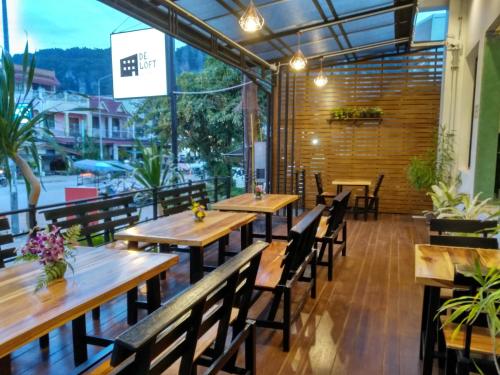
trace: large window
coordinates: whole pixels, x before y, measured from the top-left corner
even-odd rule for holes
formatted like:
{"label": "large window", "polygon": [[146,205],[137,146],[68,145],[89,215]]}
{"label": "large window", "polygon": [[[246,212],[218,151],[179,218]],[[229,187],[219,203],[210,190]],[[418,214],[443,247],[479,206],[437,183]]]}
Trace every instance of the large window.
{"label": "large window", "polygon": [[446,39],[447,34],[448,12],[447,10],[427,10],[423,9],[418,12],[415,19],[413,42],[415,43],[430,42],[442,41]]}

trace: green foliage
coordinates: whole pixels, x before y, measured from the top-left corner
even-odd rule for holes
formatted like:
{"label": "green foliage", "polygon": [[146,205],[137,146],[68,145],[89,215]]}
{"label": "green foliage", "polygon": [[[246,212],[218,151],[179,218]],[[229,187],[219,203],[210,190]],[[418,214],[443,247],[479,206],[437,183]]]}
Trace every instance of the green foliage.
{"label": "green foliage", "polygon": [[329,122],[337,120],[343,120],[353,118],[381,118],[384,112],[380,107],[362,107],[358,108],[344,107],[337,108],[331,109]]}
{"label": "green foliage", "polygon": [[52,263],[45,265],[43,271],[40,275],[37,280],[37,285],[36,283],[35,292],[47,286],[51,282],[63,278],[66,271],[69,265],[71,267],[70,263],[64,260],[58,262]]}
{"label": "green foliage", "polygon": [[[36,98],[30,95],[35,69],[35,59],[30,57],[28,50],[28,44],[26,44],[22,62],[22,77],[20,82],[16,82],[14,64],[11,56],[4,49],[2,53],[2,65],[0,71],[0,164],[5,169],[6,175],[10,183],[12,176],[12,172],[9,166],[8,159],[14,160],[19,157],[19,153],[23,152],[31,156],[32,160],[39,161],[39,156],[36,142],[43,138],[48,139],[52,134],[45,125],[45,119],[47,112],[43,111],[36,114],[32,114]],[[17,96],[15,91],[16,85],[22,85],[22,88]],[[38,169],[40,165],[36,162]]]}
{"label": "green foliage", "polygon": [[435,135],[433,145],[427,151],[423,157],[413,157],[410,162],[407,168],[407,177],[411,186],[420,191],[429,191],[433,185],[443,182],[447,184],[452,183],[455,178],[452,172],[454,157],[453,147],[454,143],[454,133],[442,126]]}
{"label": "green foliage", "polygon": [[159,140],[161,144],[167,145],[171,143],[171,126],[170,105],[170,101],[169,97],[151,97],[135,105],[135,111],[129,121],[130,124],[136,124],[136,129],[142,130],[144,136]]}
{"label": "green foliage", "polygon": [[[180,95],[178,102],[179,133],[182,145],[198,153],[201,159],[206,161],[209,174],[213,176],[218,175],[229,175],[230,167],[222,154],[233,150],[243,144],[243,130],[242,125],[243,117],[241,107],[241,90],[232,90],[215,94],[203,95]],[[180,91],[203,91],[231,86],[241,83],[242,77],[239,71],[209,56],[205,62],[205,67],[200,73],[183,73],[178,79],[178,86]]]}
{"label": "green foliage", "polygon": [[[464,272],[465,276],[473,278],[479,285],[476,294],[469,296],[463,296],[451,299],[445,302],[439,309],[436,318],[450,309],[451,313],[446,319],[443,324],[443,327],[453,322],[458,323],[453,333],[454,337],[464,325],[472,325],[478,318],[482,314],[486,314],[490,336],[492,343],[492,353],[496,353],[498,348],[496,341],[497,337],[500,333],[500,270],[496,268],[489,269],[485,275],[478,259],[476,259],[473,272]],[[500,374],[500,367],[496,355],[492,355],[498,374]]]}
{"label": "green foliage", "polygon": [[480,220],[486,220],[497,219],[500,214],[500,210],[492,211],[488,206],[490,199],[480,200],[480,192],[472,198],[467,194],[457,192],[458,182],[456,181],[448,185],[442,181],[431,187],[431,191],[427,193],[431,198],[434,208],[434,213],[437,218],[444,219]]}
{"label": "green foliage", "polygon": [[156,143],[152,143],[150,147],[146,147],[141,143],[137,141],[137,148],[140,155],[140,160],[135,167],[134,175],[138,182],[142,184],[146,188],[157,188],[167,184],[176,182],[183,179],[182,175],[166,162],[167,154],[162,147],[157,146]]}
{"label": "green foliage", "polygon": [[82,159],[90,159],[95,160],[99,159],[99,147],[97,143],[92,138],[85,134],[83,138],[75,145],[75,150],[80,153]]}

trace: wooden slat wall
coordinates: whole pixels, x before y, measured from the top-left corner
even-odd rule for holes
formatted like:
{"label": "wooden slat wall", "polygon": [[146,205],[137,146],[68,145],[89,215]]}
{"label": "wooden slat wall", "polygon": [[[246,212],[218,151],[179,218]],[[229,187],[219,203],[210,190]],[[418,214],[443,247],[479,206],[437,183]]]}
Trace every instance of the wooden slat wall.
{"label": "wooden slat wall", "polygon": [[[314,206],[316,189],[313,174],[318,171],[322,172],[324,188],[333,190],[331,183],[332,178],[370,178],[374,183],[378,173],[384,173],[385,177],[380,193],[382,211],[396,213],[418,213],[431,207],[429,199],[422,193],[414,191],[409,185],[406,178],[406,169],[411,157],[424,154],[433,144],[432,140],[438,125],[442,66],[442,51],[434,50],[418,53],[328,68],[324,69],[330,82],[322,89],[316,88],[313,81],[316,72],[296,73],[281,72],[278,124],[280,128],[277,142],[279,156],[274,167],[275,179],[275,191],[283,193],[293,191],[293,170],[303,167],[306,171],[306,207]],[[329,125],[327,121],[331,109],[339,106],[364,107],[379,106],[384,110],[383,120],[380,124],[337,121]],[[312,143],[313,139],[319,140],[317,146]]]}

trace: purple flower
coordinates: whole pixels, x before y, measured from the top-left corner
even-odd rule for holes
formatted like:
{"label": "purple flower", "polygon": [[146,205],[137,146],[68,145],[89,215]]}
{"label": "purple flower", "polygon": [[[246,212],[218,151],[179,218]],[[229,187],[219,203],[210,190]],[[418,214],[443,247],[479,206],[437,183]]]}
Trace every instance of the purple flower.
{"label": "purple flower", "polygon": [[65,255],[64,239],[60,232],[60,228],[52,225],[52,228],[44,231],[37,230],[36,227],[31,234],[26,245],[21,249],[22,255],[34,255],[39,257],[39,262],[43,265],[45,265],[63,260]]}

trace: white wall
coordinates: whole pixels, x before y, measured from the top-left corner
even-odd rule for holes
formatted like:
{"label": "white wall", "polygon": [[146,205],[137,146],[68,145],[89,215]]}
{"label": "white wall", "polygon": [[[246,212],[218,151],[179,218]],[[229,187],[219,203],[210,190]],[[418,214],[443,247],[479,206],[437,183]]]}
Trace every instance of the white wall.
{"label": "white wall", "polygon": [[[484,50],[485,34],[489,29],[495,29],[500,18],[500,0],[449,0],[449,14],[447,48],[446,47],[444,78],[442,90],[440,123],[455,131],[456,172],[460,172],[462,179],[462,191],[472,194],[474,189],[475,160],[477,140],[477,126],[480,102],[482,67],[482,58]],[[477,77],[475,91],[475,105],[472,109],[474,86],[473,81],[475,56],[478,56]],[[471,121],[472,113],[474,113],[472,138],[472,146],[471,159],[469,168],[469,149],[471,130]]]}

